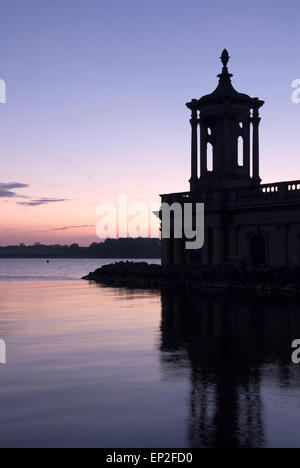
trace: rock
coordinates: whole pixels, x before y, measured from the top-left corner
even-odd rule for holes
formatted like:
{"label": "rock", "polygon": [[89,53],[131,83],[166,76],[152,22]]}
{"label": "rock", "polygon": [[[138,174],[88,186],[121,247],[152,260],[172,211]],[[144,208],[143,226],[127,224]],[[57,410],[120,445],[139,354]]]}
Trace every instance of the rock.
{"label": "rock", "polygon": [[158,288],[166,286],[174,285],[178,287],[200,287],[204,289],[228,291],[239,291],[244,292],[251,291],[255,291],[259,294],[300,294],[300,267],[278,267],[278,268],[237,265],[203,266],[199,265],[183,266],[172,266],[164,267],[154,264],[149,264],[145,262],[128,262],[118,262],[101,267],[94,272],[90,272],[84,279],[114,286],[119,286],[139,288]]}

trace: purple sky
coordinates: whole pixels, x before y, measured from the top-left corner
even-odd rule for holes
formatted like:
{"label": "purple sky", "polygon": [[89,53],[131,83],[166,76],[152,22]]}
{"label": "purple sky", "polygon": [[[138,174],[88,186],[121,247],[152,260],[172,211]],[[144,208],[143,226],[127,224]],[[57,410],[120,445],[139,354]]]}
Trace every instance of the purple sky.
{"label": "purple sky", "polygon": [[0,226],[0,244],[27,242],[77,242],[85,244],[95,241],[96,206],[103,202],[116,202],[118,194],[127,194],[131,198],[157,202],[159,193],[187,190],[190,171],[190,132],[186,102],[212,91],[216,86],[220,65],[219,56],[225,46],[231,54],[230,71],[234,74],[233,83],[236,89],[267,101],[262,111],[261,144],[261,176],[265,182],[300,178],[299,137],[300,105],[291,103],[292,81],[300,77],[299,42],[299,2],[241,1],[151,0],[1,0],[1,30],[0,78],[7,84],[7,104],[0,106],[0,141],[1,161],[0,194],[1,217]]}

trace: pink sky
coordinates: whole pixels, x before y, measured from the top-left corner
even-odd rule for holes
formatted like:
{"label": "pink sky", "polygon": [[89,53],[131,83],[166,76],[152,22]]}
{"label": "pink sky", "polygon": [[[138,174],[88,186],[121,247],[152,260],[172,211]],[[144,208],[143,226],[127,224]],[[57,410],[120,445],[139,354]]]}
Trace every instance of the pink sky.
{"label": "pink sky", "polygon": [[[300,77],[299,54],[299,3],[292,1],[289,7],[272,3],[272,9],[257,0],[248,5],[233,1],[218,4],[218,17],[214,5],[191,0],[186,1],[120,2],[83,1],[44,2],[29,0],[15,8],[11,2],[4,3],[2,15],[5,19],[0,31],[1,51],[0,79],[4,79],[7,86],[7,104],[0,104],[0,140],[1,162],[0,191],[0,244],[35,243],[78,243],[86,245],[96,241],[97,205],[104,203],[116,203],[120,194],[127,194],[131,200],[140,199],[148,203],[159,202],[158,194],[187,190],[190,173],[190,140],[189,115],[184,103],[215,90],[220,69],[219,54],[225,46],[231,54],[230,71],[234,74],[233,83],[236,89],[267,101],[262,111],[261,138],[261,177],[267,182],[300,178],[299,137],[300,106],[291,103],[292,81]],[[4,196],[8,187],[14,195]]]}

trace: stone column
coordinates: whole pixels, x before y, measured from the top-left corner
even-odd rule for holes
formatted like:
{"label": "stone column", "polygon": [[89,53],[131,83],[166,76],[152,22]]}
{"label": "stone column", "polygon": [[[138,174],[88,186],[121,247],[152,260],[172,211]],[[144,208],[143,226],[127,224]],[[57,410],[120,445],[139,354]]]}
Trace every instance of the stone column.
{"label": "stone column", "polygon": [[252,120],[253,128],[253,182],[256,184],[260,184],[261,180],[259,174],[259,125],[261,120],[259,116],[259,109],[260,108],[256,107],[253,110],[253,116]]}
{"label": "stone column", "polygon": [[206,126],[202,120],[200,120],[200,126],[201,140],[200,157],[200,161],[201,177],[205,176],[207,171],[207,130]]}
{"label": "stone column", "polygon": [[245,129],[244,146],[244,161],[245,169],[247,173],[247,176],[251,177],[250,176],[250,129],[251,127],[250,116],[245,123],[246,127]]}
{"label": "stone column", "polygon": [[184,240],[182,239],[174,239],[173,256],[173,264],[179,266],[184,264]]}
{"label": "stone column", "polygon": [[236,228],[234,227],[230,229],[229,234],[229,249],[228,256],[231,257],[237,257],[237,251],[236,232]]}
{"label": "stone column", "polygon": [[223,142],[222,149],[222,154],[219,156],[222,158],[224,175],[226,176],[232,177],[235,166],[235,161],[233,160],[234,156],[234,152],[233,143],[234,142],[233,135],[232,122],[231,107],[230,100],[225,100],[224,104],[223,113],[223,121],[222,138]]}
{"label": "stone column", "polygon": [[285,266],[289,266],[289,249],[288,251],[289,243],[289,237],[290,225],[291,224],[287,223],[285,225]]}
{"label": "stone column", "polygon": [[225,231],[223,228],[219,227],[215,227],[213,230],[213,264],[218,265],[224,260],[225,235]]}
{"label": "stone column", "polygon": [[202,249],[202,264],[204,265],[208,265],[209,263],[209,253],[208,248],[209,250],[208,241],[207,230],[206,228],[205,237],[205,241],[204,245]]}
{"label": "stone column", "polygon": [[172,243],[172,239],[162,239],[162,266],[168,266],[172,264],[173,254],[172,250],[173,248]]}
{"label": "stone column", "polygon": [[197,109],[193,107],[192,110],[192,117],[190,121],[191,126],[192,130],[191,145],[191,176],[190,183],[191,191],[192,191],[197,189],[198,175],[198,119],[198,113]]}

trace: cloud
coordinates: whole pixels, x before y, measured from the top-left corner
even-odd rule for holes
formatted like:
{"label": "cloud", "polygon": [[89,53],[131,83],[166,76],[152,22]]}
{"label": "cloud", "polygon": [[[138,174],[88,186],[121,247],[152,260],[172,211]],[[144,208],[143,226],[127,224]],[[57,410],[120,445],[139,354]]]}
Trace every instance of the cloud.
{"label": "cloud", "polygon": [[3,198],[12,198],[17,196],[17,194],[11,191],[3,189],[0,188],[0,197]]}
{"label": "cloud", "polygon": [[92,228],[95,226],[93,225],[79,225],[75,226],[65,226],[57,228],[50,229],[42,231],[39,232],[50,232],[61,231],[65,231],[74,229],[87,228]]}
{"label": "cloud", "polygon": [[10,183],[0,183],[0,189],[7,189],[9,190],[19,188],[27,188],[30,186],[27,184],[20,183],[14,182]]}
{"label": "cloud", "polygon": [[18,205],[32,207],[50,204],[54,203],[58,203],[67,201],[68,200],[64,199],[46,198],[42,198],[40,199],[36,199],[26,202],[17,202]]}
{"label": "cloud", "polygon": [[30,186],[27,184],[20,183],[14,182],[10,182],[12,183],[0,183],[0,198],[12,198],[16,197],[20,198],[24,198],[24,197],[19,195],[13,191],[14,189],[27,188]]}
{"label": "cloud", "polygon": [[0,183],[0,198],[4,198],[8,199],[15,198],[23,199],[27,199],[29,201],[17,201],[17,205],[32,207],[50,204],[54,203],[58,203],[67,201],[66,199],[50,198],[33,198],[28,196],[20,195],[13,190],[18,189],[26,188],[31,187],[27,184],[16,182],[11,182],[9,183]]}

